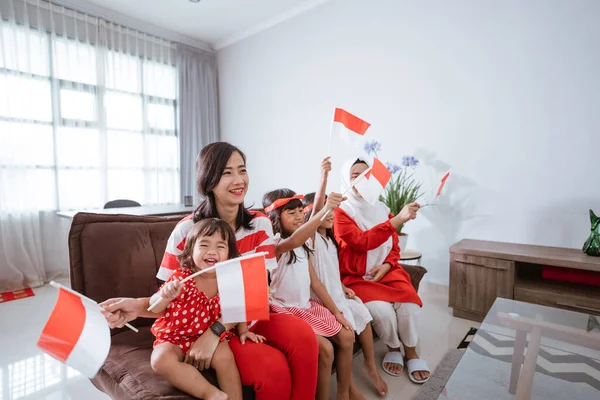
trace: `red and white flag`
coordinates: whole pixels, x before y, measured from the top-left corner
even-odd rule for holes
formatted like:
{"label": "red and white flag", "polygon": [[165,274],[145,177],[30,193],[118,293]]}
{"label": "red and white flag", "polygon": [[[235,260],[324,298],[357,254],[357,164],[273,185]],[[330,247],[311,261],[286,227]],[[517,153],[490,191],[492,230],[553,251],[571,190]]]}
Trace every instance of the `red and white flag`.
{"label": "red and white flag", "polygon": [[364,178],[355,180],[353,185],[363,198],[370,203],[373,204],[378,201],[381,194],[391,178],[392,174],[379,159],[375,158],[374,157],[372,165],[365,173]]}
{"label": "red and white flag", "polygon": [[449,170],[442,178],[438,186],[437,187],[437,192],[435,196],[436,198],[440,196],[447,180],[450,174]]}
{"label": "red and white flag", "polygon": [[37,344],[43,351],[62,362],[70,366],[89,378],[93,378],[104,363],[108,354],[111,342],[109,326],[97,303],[74,293],[65,288],[59,288],[57,301],[51,314],[42,332]]}
{"label": "red and white flag", "polygon": [[439,196],[441,195],[444,188],[447,180],[451,173],[448,171],[443,176],[440,181],[433,185],[428,191],[424,193],[425,204],[421,204],[421,207],[434,205]]}
{"label": "red and white flag", "polygon": [[216,271],[223,323],[235,323],[269,319],[269,298],[266,261],[263,252],[233,259],[216,265]]}
{"label": "red and white flag", "polygon": [[371,124],[340,108],[335,108],[334,116],[331,129],[331,136],[338,134],[337,135],[348,144],[355,147],[361,147],[365,140],[364,135]]}

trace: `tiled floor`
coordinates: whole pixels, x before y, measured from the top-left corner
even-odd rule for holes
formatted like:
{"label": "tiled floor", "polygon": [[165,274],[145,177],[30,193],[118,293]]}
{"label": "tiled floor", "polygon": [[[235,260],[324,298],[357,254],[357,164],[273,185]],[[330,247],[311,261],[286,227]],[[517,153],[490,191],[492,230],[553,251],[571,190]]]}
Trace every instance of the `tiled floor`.
{"label": "tiled floor", "polygon": [[[468,331],[473,326],[477,327],[481,324],[475,322],[453,317],[451,309],[447,307],[448,299],[447,287],[423,284],[420,289],[419,293],[423,301],[424,305],[419,314],[419,326],[420,342],[418,346],[420,356],[424,358],[433,372],[448,349],[457,347]],[[421,386],[410,382],[406,370],[401,377],[393,377],[383,372],[379,366],[381,376],[388,383],[389,392],[385,399],[396,400],[410,400],[418,391]],[[369,399],[381,399],[374,392],[361,368],[363,360],[362,354],[355,356],[353,368],[355,380],[362,393]],[[375,354],[379,364],[386,352],[386,346],[379,340],[375,346]],[[332,388],[332,396],[334,392],[335,388]]]}
{"label": "tiled floor", "polygon": [[[8,400],[25,399],[77,400],[81,399],[92,400],[109,399],[99,391],[84,377],[41,352],[36,346],[37,339],[55,302],[56,290],[48,285],[34,290],[36,295],[32,297],[0,304],[0,399]],[[449,348],[456,348],[470,327],[479,325],[472,322],[452,317],[451,311],[447,306],[447,288],[423,284],[420,293],[425,304],[420,314],[419,325],[421,340],[420,347],[421,355],[429,364],[433,371]],[[388,383],[390,391],[386,399],[411,399],[420,387],[409,381],[406,373],[400,377],[392,377],[382,372],[382,376]],[[368,399],[377,399],[361,369],[362,355],[357,355],[354,360],[355,378],[359,387]],[[385,351],[385,346],[379,341],[376,345],[376,356],[380,361]]]}

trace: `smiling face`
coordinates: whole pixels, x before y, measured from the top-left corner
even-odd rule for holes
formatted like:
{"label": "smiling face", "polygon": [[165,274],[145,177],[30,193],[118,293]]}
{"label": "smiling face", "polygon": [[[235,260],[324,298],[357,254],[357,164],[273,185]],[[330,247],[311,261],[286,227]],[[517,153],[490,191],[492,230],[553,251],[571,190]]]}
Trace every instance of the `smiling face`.
{"label": "smiling face", "polygon": [[[178,258],[181,268],[193,272],[211,267],[220,262],[240,256],[237,248],[235,235],[232,229],[225,221],[215,218],[208,218],[198,221],[188,233],[182,253]],[[209,275],[209,273],[201,276]]]}
{"label": "smiling face", "polygon": [[298,229],[304,223],[305,219],[304,213],[302,211],[302,207],[301,205],[295,208],[286,209],[284,208],[281,212],[281,217],[280,215],[282,229],[288,234],[290,235]]}
{"label": "smiling face", "polygon": [[[201,270],[214,266],[217,263],[228,259],[229,249],[227,241],[219,231],[215,231],[211,236],[203,236],[198,238],[194,246],[192,258],[197,268]],[[206,274],[212,274],[215,272],[210,272]]]}
{"label": "smiling face", "polygon": [[226,206],[243,204],[245,196],[248,190],[249,180],[244,160],[240,153],[235,150],[230,157],[223,171],[220,179],[217,185],[212,189],[216,202]]}
{"label": "smiling face", "polygon": [[319,227],[320,228],[330,229],[333,227],[334,221],[334,213],[332,212],[330,212],[321,223]]}

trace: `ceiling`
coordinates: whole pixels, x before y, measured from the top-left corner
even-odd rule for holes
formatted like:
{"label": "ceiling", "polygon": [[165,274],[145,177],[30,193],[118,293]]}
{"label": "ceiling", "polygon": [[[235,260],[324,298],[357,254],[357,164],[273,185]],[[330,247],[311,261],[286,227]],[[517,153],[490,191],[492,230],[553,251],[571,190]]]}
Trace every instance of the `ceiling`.
{"label": "ceiling", "polygon": [[92,12],[98,15],[107,16],[103,10],[124,15],[208,44],[214,48],[219,49],[299,14],[328,0],[200,0],[197,4],[186,0],[72,0],[56,2],[76,7],[82,11]]}

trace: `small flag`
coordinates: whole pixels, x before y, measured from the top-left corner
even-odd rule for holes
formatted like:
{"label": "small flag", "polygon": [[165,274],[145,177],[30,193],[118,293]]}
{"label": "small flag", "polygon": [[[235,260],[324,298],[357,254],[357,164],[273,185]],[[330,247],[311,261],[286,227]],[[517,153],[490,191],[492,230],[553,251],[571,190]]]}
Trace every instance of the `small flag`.
{"label": "small flag", "polygon": [[24,288],[26,289],[19,290],[0,293],[0,303],[6,302],[23,298],[30,297],[35,295],[32,289],[30,288]]}
{"label": "small flag", "polygon": [[57,301],[51,314],[42,332],[37,344],[43,351],[62,362],[70,366],[89,378],[93,378],[104,363],[109,352],[111,340],[109,327],[105,317],[101,314],[99,306],[93,301],[73,293],[63,288],[59,288]]}
{"label": "small flag", "polygon": [[224,323],[235,323],[269,319],[269,297],[266,262],[264,253],[236,258],[216,267],[217,281],[220,299],[222,319]]}
{"label": "small flag", "polygon": [[369,123],[340,108],[336,108],[334,114],[331,136],[336,133],[347,143],[352,146],[357,147],[361,145],[364,141],[363,137],[370,126]]}
{"label": "small flag", "polygon": [[443,189],[448,178],[450,174],[450,172],[447,172],[443,177],[438,187],[438,188],[435,198],[436,196],[436,198],[440,196]]}
{"label": "small flag", "polygon": [[354,186],[364,199],[373,205],[377,200],[378,201],[381,194],[388,183],[392,176],[390,172],[380,160],[376,158],[374,158],[371,168],[366,173],[364,179],[356,179]]}

